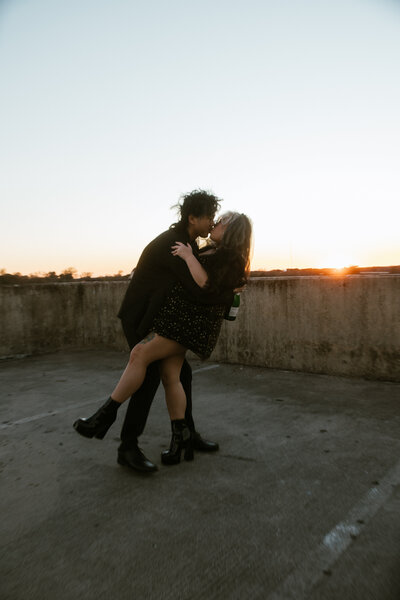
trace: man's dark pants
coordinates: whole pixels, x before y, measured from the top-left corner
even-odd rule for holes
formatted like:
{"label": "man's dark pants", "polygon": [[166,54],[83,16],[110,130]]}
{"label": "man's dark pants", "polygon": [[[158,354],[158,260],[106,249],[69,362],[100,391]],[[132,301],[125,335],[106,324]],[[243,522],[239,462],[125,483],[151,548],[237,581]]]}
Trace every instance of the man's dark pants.
{"label": "man's dark pants", "polygon": [[[143,433],[151,406],[153,400],[160,383],[159,362],[157,361],[149,365],[147,369],[145,379],[141,387],[131,396],[125,418],[122,428],[121,435],[122,446],[126,448],[137,444],[138,437]],[[193,431],[195,430],[192,414],[192,370],[189,364],[185,358],[181,371],[180,378],[186,396],[187,404],[185,418],[189,428]],[[121,320],[124,333],[130,348],[131,349],[139,342],[141,338],[125,320]]]}

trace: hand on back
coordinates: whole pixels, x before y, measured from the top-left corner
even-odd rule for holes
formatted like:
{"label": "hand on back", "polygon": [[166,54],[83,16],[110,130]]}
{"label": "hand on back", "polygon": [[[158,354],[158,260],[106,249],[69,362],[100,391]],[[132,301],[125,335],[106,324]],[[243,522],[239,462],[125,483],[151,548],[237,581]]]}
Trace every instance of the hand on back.
{"label": "hand on back", "polygon": [[175,242],[177,243],[173,246],[171,251],[174,256],[178,256],[185,260],[193,254],[193,251],[191,246],[190,243],[184,244],[180,242]]}

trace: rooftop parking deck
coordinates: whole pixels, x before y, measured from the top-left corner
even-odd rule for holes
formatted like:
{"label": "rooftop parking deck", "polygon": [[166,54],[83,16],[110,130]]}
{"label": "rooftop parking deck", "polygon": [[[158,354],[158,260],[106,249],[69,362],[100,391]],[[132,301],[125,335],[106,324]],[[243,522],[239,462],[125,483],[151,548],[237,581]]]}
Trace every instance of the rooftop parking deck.
{"label": "rooftop parking deck", "polygon": [[83,439],[71,428],[77,416],[89,416],[108,395],[123,368],[127,353],[96,350],[50,354],[0,362],[1,398],[0,408],[2,492],[0,497],[2,550],[0,582],[2,600],[143,599],[159,600],[303,599],[400,600],[400,383],[395,383],[193,361],[194,415],[198,430],[207,438],[220,442],[220,451],[210,455],[196,453],[194,462],[168,467],[160,465],[160,451],[169,444],[169,422],[161,388],[157,394],[141,445],[146,455],[160,466],[157,473],[142,476],[115,463],[124,408],[103,441]]}

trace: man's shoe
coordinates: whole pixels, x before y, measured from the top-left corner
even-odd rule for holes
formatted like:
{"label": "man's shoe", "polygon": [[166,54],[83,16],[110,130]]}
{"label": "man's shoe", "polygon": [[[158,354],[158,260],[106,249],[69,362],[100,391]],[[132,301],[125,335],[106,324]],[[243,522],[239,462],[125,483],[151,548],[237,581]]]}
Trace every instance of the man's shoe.
{"label": "man's shoe", "polygon": [[120,465],[129,467],[137,471],[144,472],[153,472],[158,470],[158,467],[148,459],[146,457],[138,446],[134,446],[127,449],[118,449],[118,456],[117,461]]}
{"label": "man's shoe", "polygon": [[194,431],[192,434],[192,446],[194,450],[205,452],[213,452],[219,450],[219,444],[215,442],[209,441],[202,438],[198,432]]}

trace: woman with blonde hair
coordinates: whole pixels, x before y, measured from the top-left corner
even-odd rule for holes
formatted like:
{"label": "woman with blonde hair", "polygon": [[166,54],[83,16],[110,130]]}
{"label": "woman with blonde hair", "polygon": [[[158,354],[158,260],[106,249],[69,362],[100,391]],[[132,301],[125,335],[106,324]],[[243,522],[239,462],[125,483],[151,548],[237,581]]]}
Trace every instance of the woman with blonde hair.
{"label": "woman with blonde hair", "polygon": [[[209,357],[216,344],[224,316],[228,308],[226,304],[199,304],[178,282],[172,288],[164,304],[157,315],[147,336],[132,349],[128,363],[118,383],[105,404],[92,417],[77,420],[73,425],[77,432],[87,437],[96,437],[102,439],[116,418],[117,410],[142,384],[148,364],[160,360],[160,373],[165,392],[166,403],[171,421],[172,437],[169,450],[162,452],[162,463],[167,464],[179,463],[183,449],[185,460],[193,460],[190,431],[185,420],[186,398],[180,379],[180,373],[187,349],[191,350],[203,359]],[[206,292],[221,294],[226,297],[226,292],[233,299],[234,290],[243,287],[248,279],[252,230],[250,219],[245,215],[235,212],[229,212],[222,215],[211,231],[211,244],[202,249],[199,261],[193,254],[191,246],[178,242],[171,249],[172,254],[185,262],[196,284]]]}

